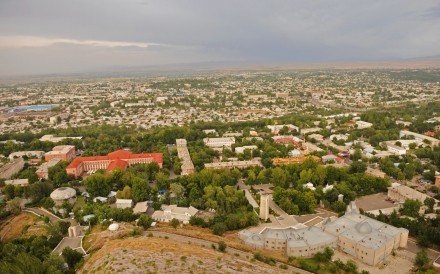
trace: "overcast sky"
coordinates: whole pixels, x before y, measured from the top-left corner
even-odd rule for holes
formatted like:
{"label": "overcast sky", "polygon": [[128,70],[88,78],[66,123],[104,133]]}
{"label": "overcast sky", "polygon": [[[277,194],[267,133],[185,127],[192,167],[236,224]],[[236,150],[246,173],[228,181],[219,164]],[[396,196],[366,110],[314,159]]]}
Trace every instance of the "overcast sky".
{"label": "overcast sky", "polygon": [[209,62],[223,62],[268,64],[402,59],[436,55],[440,55],[440,0],[223,0],[219,1],[201,0],[0,0],[0,75],[82,72],[129,66]]}

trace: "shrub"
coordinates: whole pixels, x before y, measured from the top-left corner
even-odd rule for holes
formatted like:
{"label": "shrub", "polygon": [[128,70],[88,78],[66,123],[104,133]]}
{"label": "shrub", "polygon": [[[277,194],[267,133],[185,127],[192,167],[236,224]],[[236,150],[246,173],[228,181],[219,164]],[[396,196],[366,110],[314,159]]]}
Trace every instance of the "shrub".
{"label": "shrub", "polygon": [[218,250],[221,252],[225,252],[225,251],[227,247],[227,245],[224,241],[220,241],[218,244]]}

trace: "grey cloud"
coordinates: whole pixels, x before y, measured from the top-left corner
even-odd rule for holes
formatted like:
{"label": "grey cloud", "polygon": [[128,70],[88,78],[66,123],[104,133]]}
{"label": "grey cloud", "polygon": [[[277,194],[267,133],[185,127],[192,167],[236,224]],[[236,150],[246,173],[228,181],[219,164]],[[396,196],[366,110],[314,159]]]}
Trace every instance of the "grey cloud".
{"label": "grey cloud", "polygon": [[[273,63],[361,60],[370,60],[414,57],[440,54],[440,34],[439,5],[437,0],[414,1],[410,0],[375,0],[371,1],[355,0],[318,0],[312,1],[292,0],[262,1],[240,0],[209,1],[203,0],[83,0],[71,1],[49,0],[1,0],[0,5],[0,36],[5,37],[29,36],[55,40],[60,38],[82,42],[82,52],[94,53],[97,57],[83,61],[89,66],[98,67],[108,65],[110,60],[116,65],[139,65],[140,61],[162,63],[176,63],[192,61],[196,62],[214,60],[237,60],[254,62]],[[179,47],[162,49],[155,47],[134,49],[128,46],[119,48],[115,52],[105,50],[105,57],[97,54],[95,48],[83,41],[125,41],[129,43],[171,45]],[[57,44],[36,51],[51,60],[50,47],[64,48],[59,54],[76,57],[64,69],[80,67],[79,47]],[[9,60],[24,49],[0,51],[0,61]],[[123,59],[124,51],[139,57]],[[10,63],[0,62],[4,71]],[[19,66],[14,64],[18,71]]]}

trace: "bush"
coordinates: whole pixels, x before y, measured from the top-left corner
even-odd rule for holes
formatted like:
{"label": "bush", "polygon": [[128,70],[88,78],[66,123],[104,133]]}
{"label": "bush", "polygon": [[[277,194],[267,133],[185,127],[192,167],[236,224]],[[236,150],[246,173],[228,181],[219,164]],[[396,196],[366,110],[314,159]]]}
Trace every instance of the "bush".
{"label": "bush", "polygon": [[211,227],[213,234],[221,236],[224,234],[227,229],[226,225],[222,223],[216,223]]}
{"label": "bush", "polygon": [[178,228],[177,227],[180,223],[180,221],[175,218],[174,218],[170,221],[170,225],[174,228]]}
{"label": "bush", "polygon": [[83,256],[82,254],[76,251],[71,249],[70,247],[67,247],[63,250],[62,255],[63,257],[67,264],[68,264],[69,268],[74,269],[76,265],[80,262]]}
{"label": "bush", "polygon": [[71,225],[70,222],[64,221],[59,221],[57,222],[59,229],[60,233],[63,235],[67,234],[68,230],[68,229],[70,226]]}
{"label": "bush", "polygon": [[143,234],[143,229],[142,229],[139,227],[135,227],[129,234],[129,236],[136,237],[134,236],[139,236]]}
{"label": "bush", "polygon": [[221,252],[225,252],[225,251],[227,247],[227,245],[224,241],[220,241],[218,244],[218,250]]}
{"label": "bush", "polygon": [[149,215],[145,214],[141,214],[138,220],[137,226],[138,225],[146,229],[150,228],[153,221],[153,220]]}

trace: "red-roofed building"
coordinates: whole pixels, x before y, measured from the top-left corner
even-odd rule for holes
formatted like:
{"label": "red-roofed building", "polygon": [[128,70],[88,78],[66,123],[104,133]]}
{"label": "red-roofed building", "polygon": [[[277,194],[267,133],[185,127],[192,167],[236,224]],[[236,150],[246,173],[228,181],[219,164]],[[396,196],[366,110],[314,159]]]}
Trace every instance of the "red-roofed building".
{"label": "red-roofed building", "polygon": [[435,132],[429,131],[425,132],[423,134],[430,137],[435,137]]}
{"label": "red-roofed building", "polygon": [[150,153],[134,154],[130,151],[126,150],[118,150],[108,154],[107,156],[102,156],[80,157],[75,158],[66,168],[67,174],[71,174],[76,177],[80,176],[85,172],[102,169],[108,171],[112,171],[118,169],[125,170],[129,166],[137,164],[144,164],[154,162],[158,164],[162,169],[163,161],[163,153]]}

